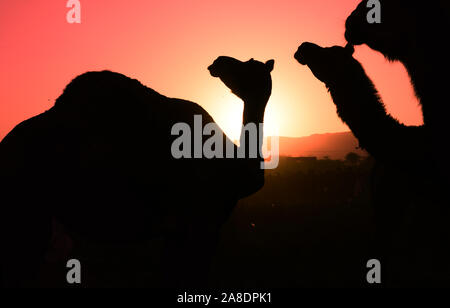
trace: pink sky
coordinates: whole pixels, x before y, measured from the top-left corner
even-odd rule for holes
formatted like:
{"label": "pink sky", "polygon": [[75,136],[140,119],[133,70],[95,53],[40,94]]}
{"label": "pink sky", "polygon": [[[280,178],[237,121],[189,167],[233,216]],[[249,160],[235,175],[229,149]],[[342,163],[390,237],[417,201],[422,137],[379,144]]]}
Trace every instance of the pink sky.
{"label": "pink sky", "polygon": [[[274,84],[273,92],[266,114],[267,135],[277,132],[285,136],[301,136],[317,133],[344,131],[349,130],[337,117],[335,108],[324,86],[314,78],[309,70],[296,62],[292,56],[301,42],[310,41],[323,45],[344,44],[344,22],[359,0],[229,0],[225,1],[209,0],[168,0],[164,1],[132,0],[127,1],[81,0],[82,24],[68,24],[66,20],[66,0],[50,1],[29,0],[25,1],[0,1],[0,139],[19,122],[51,107],[67,83],[76,76],[88,70],[110,69],[138,79],[146,85],[167,96],[184,98],[201,104],[216,120],[233,139],[237,139],[243,104],[217,79],[211,77],[206,68],[218,55],[228,55],[244,60],[251,58],[262,61],[275,58],[275,69],[272,75]],[[364,47],[357,47],[356,58],[360,60],[377,86],[390,112],[406,124],[422,124],[421,114],[406,73],[402,65],[389,63],[380,55]]]}

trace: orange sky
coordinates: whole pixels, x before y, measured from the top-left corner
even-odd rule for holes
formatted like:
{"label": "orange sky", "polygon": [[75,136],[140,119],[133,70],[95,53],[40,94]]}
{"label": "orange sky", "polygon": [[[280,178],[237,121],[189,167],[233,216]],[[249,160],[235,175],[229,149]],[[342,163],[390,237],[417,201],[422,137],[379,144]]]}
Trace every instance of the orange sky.
{"label": "orange sky", "polygon": [[[277,131],[284,136],[301,136],[317,133],[344,131],[349,130],[338,118],[333,104],[324,86],[314,78],[309,70],[296,62],[293,55],[301,41],[312,41],[322,45],[344,44],[344,21],[360,0],[166,0],[162,1],[144,0],[80,0],[82,24],[68,24],[66,20],[66,0],[49,1],[28,0],[24,1],[0,1],[0,139],[19,122],[50,108],[65,86],[73,77],[88,70],[110,69],[138,79],[146,85],[167,96],[184,98],[201,104],[233,139],[237,139],[241,117],[242,103],[218,80],[209,75],[207,67],[218,55],[227,55],[246,60],[252,57],[263,62],[274,57],[276,61],[273,75],[273,92],[266,114],[266,134],[273,134]],[[388,63],[383,57],[365,47],[358,47],[356,54],[379,89],[390,112],[406,124],[422,124],[421,113],[402,65]]]}

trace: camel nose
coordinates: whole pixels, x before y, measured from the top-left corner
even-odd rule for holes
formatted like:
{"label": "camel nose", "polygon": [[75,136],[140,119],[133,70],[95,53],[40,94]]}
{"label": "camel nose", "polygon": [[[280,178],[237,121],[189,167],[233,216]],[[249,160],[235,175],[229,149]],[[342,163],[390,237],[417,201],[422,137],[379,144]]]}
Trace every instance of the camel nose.
{"label": "camel nose", "polygon": [[353,45],[359,45],[363,44],[363,30],[366,26],[366,22],[361,22],[361,20],[365,20],[364,18],[359,11],[354,11],[347,19],[345,23],[345,33],[344,35],[347,42]]}
{"label": "camel nose", "polygon": [[214,63],[208,67],[209,73],[210,71],[211,76],[216,77],[218,77],[218,73],[215,65],[214,64]]}
{"label": "camel nose", "polygon": [[314,52],[314,48],[315,49],[321,48],[317,45],[312,43],[306,42],[305,42],[301,44],[298,49],[294,56],[294,57],[300,64],[305,65],[307,64],[307,55],[312,52]]}
{"label": "camel nose", "polygon": [[301,49],[300,47],[302,46],[299,46],[299,47],[294,55],[294,57],[297,61],[303,65],[306,64],[301,62],[303,62],[302,60],[301,53]]}

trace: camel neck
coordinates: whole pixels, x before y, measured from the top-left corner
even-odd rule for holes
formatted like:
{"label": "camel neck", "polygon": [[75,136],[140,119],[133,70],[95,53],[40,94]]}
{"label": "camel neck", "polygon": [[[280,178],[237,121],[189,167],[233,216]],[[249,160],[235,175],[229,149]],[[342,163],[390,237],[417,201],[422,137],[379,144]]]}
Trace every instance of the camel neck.
{"label": "camel neck", "polygon": [[[264,104],[260,102],[262,101],[256,102],[253,100],[250,101],[248,100],[244,102],[243,120],[243,124],[245,125],[251,123],[255,123],[257,126],[264,121],[264,117],[265,107],[267,103],[267,100]],[[257,107],[252,107],[254,106],[259,106]]]}
{"label": "camel neck", "polygon": [[[256,147],[257,162],[262,159],[261,152],[263,141],[263,129],[261,124],[263,123],[264,117],[265,104],[260,102],[251,101],[253,102],[246,101],[244,102],[243,123],[243,127],[241,133],[240,144],[245,146],[246,152],[245,157],[250,157],[248,154],[252,145]],[[251,131],[252,126],[256,130],[253,135],[249,133],[248,129]],[[248,127],[248,123],[250,126]]]}

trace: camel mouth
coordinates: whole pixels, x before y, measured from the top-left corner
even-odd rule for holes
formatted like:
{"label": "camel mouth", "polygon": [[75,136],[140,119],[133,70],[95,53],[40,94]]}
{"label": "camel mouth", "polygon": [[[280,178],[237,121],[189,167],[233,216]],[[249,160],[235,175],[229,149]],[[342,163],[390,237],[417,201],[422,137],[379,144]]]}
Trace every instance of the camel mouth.
{"label": "camel mouth", "polygon": [[352,45],[360,45],[364,44],[364,39],[366,36],[370,26],[367,22],[367,20],[364,12],[366,12],[366,5],[363,0],[358,6],[345,21],[345,32],[344,36],[347,42]]}
{"label": "camel mouth", "polygon": [[300,45],[297,51],[294,56],[294,57],[300,64],[305,65],[307,64],[308,55],[314,52],[314,49],[317,49],[316,50],[320,48],[318,45],[312,43],[306,42]]}
{"label": "camel mouth", "polygon": [[294,57],[300,64],[305,65],[306,65],[306,62],[303,56],[303,54],[301,50],[300,51],[300,47],[294,55]]}
{"label": "camel mouth", "polygon": [[208,69],[210,73],[211,76],[214,77],[219,77],[219,73],[217,67],[213,64],[209,66]]}
{"label": "camel mouth", "polygon": [[363,35],[361,35],[347,29],[345,32],[345,38],[348,43],[352,45],[356,46],[364,44],[364,40],[359,37]]}

